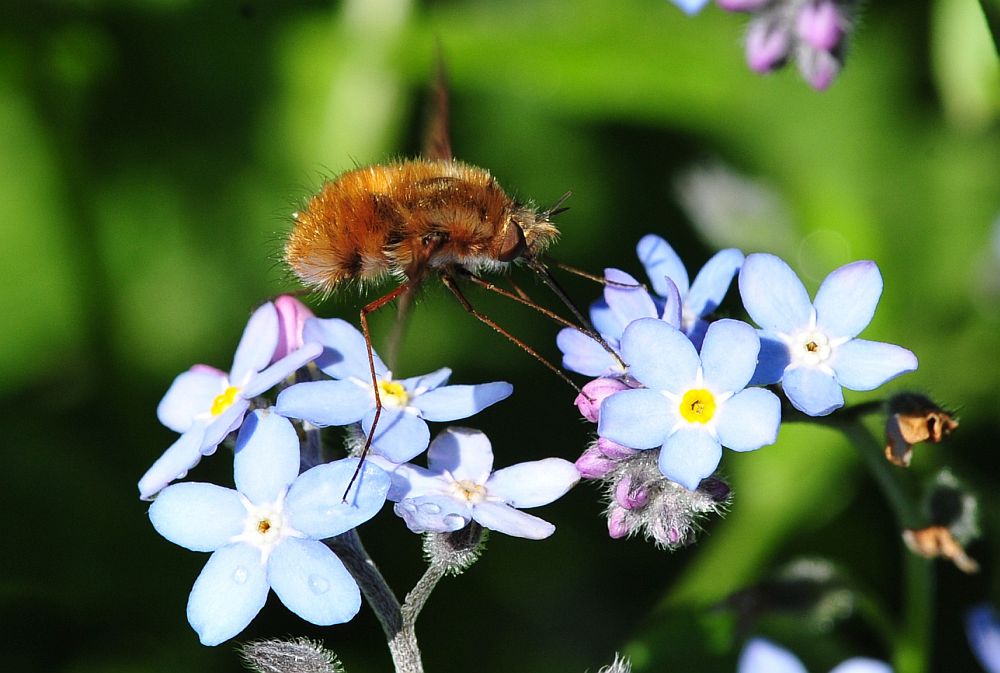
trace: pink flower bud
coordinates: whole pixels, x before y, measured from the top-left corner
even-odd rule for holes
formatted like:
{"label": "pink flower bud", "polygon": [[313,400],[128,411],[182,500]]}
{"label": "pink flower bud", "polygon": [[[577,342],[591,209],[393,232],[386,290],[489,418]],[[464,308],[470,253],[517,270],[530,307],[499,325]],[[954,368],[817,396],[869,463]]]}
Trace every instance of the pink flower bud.
{"label": "pink flower bud", "polygon": [[598,479],[602,478],[616,468],[618,462],[603,455],[597,447],[590,447],[575,461],[575,465],[582,478],[587,479]]}
{"label": "pink flower bud", "polygon": [[767,4],[770,0],[716,0],[719,7],[727,11],[736,12],[748,12],[756,10]]}
{"label": "pink flower bud", "polygon": [[626,477],[620,480],[617,485],[615,491],[615,499],[618,504],[625,509],[630,510],[640,509],[648,503],[649,499],[648,491],[643,487],[633,488],[632,480]]}
{"label": "pink flower bud", "polygon": [[289,295],[280,295],[273,302],[279,316],[279,338],[277,347],[271,361],[273,363],[302,347],[303,343],[302,334],[305,321],[315,316],[308,307],[297,299]]}
{"label": "pink flower bud", "polygon": [[626,384],[617,379],[607,378],[597,378],[583,386],[582,391],[577,397],[574,402],[586,420],[597,423],[599,416],[600,406],[604,399],[610,395],[629,388]]}
{"label": "pink flower bud", "polygon": [[797,62],[800,73],[810,86],[819,91],[827,89],[833,81],[841,69],[841,63],[835,55],[830,52],[815,50],[801,44],[797,54]]}
{"label": "pink flower bud", "polygon": [[595,446],[596,450],[606,458],[616,461],[626,459],[638,453],[637,450],[622,445],[602,437],[597,439]]}
{"label": "pink flower bud", "polygon": [[844,18],[838,10],[836,3],[831,0],[816,0],[808,3],[801,8],[796,18],[796,32],[800,39],[814,48],[823,51],[831,51],[840,41],[843,35]]}
{"label": "pink flower bud", "polygon": [[788,29],[783,25],[765,17],[751,22],[747,33],[745,47],[748,66],[753,70],[760,73],[768,72],[781,66],[787,57],[790,45],[790,37]]}
{"label": "pink flower bud", "polygon": [[625,537],[629,534],[630,530],[626,520],[625,513],[623,510],[615,509],[609,515],[607,520],[608,526],[609,536],[614,539],[620,539]]}

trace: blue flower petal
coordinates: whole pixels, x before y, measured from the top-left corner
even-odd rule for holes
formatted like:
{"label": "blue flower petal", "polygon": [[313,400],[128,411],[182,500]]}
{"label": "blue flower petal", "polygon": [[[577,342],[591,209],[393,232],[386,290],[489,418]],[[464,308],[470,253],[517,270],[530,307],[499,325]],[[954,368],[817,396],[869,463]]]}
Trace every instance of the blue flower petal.
{"label": "blue flower petal", "polygon": [[667,290],[665,279],[670,278],[674,283],[682,296],[686,295],[689,289],[689,278],[686,270],[680,258],[669,244],[662,238],[656,235],[650,234],[643,237],[637,245],[637,255],[645,269],[655,293],[661,296],[666,296]]}
{"label": "blue flower petal", "polygon": [[277,397],[275,411],[284,416],[305,420],[319,427],[334,425],[345,425],[357,422],[376,405],[370,386],[363,386],[352,380],[339,380],[337,381],[320,381],[299,383],[283,390]]}
{"label": "blue flower petal", "polygon": [[837,347],[832,365],[839,383],[850,390],[866,391],[875,389],[893,378],[907,372],[917,369],[917,358],[911,351],[896,345],[858,339],[854,339]]}
{"label": "blue flower petal", "polygon": [[243,386],[249,379],[251,375],[265,369],[271,361],[279,342],[279,321],[277,311],[273,304],[268,302],[257,309],[249,320],[236,350],[230,374],[230,381],[235,385]]}
{"label": "blue flower petal", "polygon": [[426,421],[445,422],[469,417],[490,406],[509,397],[513,391],[512,385],[506,382],[494,382],[485,384],[467,385],[453,385],[441,387],[413,398],[410,404],[420,410],[422,416]]}
{"label": "blue flower petal", "polygon": [[758,362],[753,375],[748,385],[768,385],[776,383],[781,380],[785,370],[791,361],[787,344],[771,332],[764,330],[758,330],[758,336],[760,340],[760,351],[758,355]]}
{"label": "blue flower petal", "polygon": [[468,503],[460,501],[449,495],[431,495],[404,499],[394,506],[394,512],[403,519],[409,530],[415,533],[434,532],[452,532],[465,527],[472,520],[472,510]]}
{"label": "blue flower petal", "polygon": [[1000,673],[1000,620],[995,609],[991,605],[984,603],[971,608],[966,614],[965,619],[966,633],[971,649],[982,666],[989,673]]}
{"label": "blue flower petal", "polygon": [[720,444],[705,428],[690,426],[680,428],[669,437],[661,448],[658,461],[660,472],[669,479],[683,486],[689,490],[696,490],[702,479],[711,475],[716,469],[721,459],[722,449]]}
{"label": "blue flower petal", "polygon": [[396,464],[372,452],[365,460],[385,471],[391,482],[386,499],[395,502],[408,498],[414,498],[427,495],[439,495],[448,492],[448,487],[441,474],[410,463]]}
{"label": "blue flower petal", "polygon": [[738,664],[738,673],[807,673],[806,667],[789,651],[761,638],[755,638],[748,642],[741,653]]}
{"label": "blue flower petal", "polygon": [[805,288],[793,270],[780,258],[770,254],[756,253],[746,257],[739,273],[739,289],[746,311],[759,326],[767,330],[788,333],[808,325],[812,315],[812,306]]}
{"label": "blue flower petal", "polygon": [[684,305],[679,290],[672,280],[668,278],[665,283],[664,303],[662,313],[662,320],[676,329],[680,330],[682,323]]}
{"label": "blue flower petal", "polygon": [[640,449],[649,449],[662,445],[680,416],[673,403],[657,391],[648,389],[635,389],[622,391],[609,396],[602,403],[598,426],[598,435],[631,448]]}
{"label": "blue flower petal", "polygon": [[823,282],[816,295],[814,303],[817,314],[817,326],[832,338],[847,337],[854,337],[867,327],[873,316],[883,289],[882,277],[876,264],[871,261],[858,261],[839,268],[830,273]]}
{"label": "blue flower petal", "polygon": [[166,539],[189,550],[202,552],[213,551],[229,543],[231,538],[241,533],[247,512],[236,491],[207,483],[183,483],[171,486],[163,490],[149,508],[149,516],[154,528]]}
{"label": "blue flower petal", "polygon": [[255,376],[251,378],[242,392],[244,397],[252,398],[270,389],[319,356],[323,349],[321,345],[315,342],[309,342],[274,363]]}
{"label": "blue flower petal", "polygon": [[738,320],[724,319],[712,323],[707,330],[701,351],[701,359],[705,384],[712,390],[718,392],[735,392],[743,389],[751,378],[757,365],[760,341],[755,329],[748,324]]}
{"label": "blue flower petal", "polygon": [[357,614],[361,605],[360,591],[357,584],[338,557],[322,543],[314,540],[287,538],[275,547],[269,559],[267,574],[269,583],[285,606],[303,619],[313,624],[325,626],[347,622]]}
{"label": "blue flower petal", "polygon": [[472,507],[472,516],[479,524],[488,529],[509,535],[529,539],[543,539],[552,535],[555,531],[555,526],[550,523],[539,518],[519,511],[502,503],[483,502]]}
{"label": "blue flower petal", "polygon": [[391,480],[384,470],[366,461],[345,500],[345,492],[359,464],[358,458],[348,458],[314,467],[300,475],[291,486],[285,500],[285,507],[292,527],[315,539],[323,539],[341,534],[372,518],[383,507]]}
{"label": "blue flower petal", "polygon": [[485,433],[474,429],[452,426],[439,433],[431,443],[428,449],[428,467],[434,472],[439,474],[450,473],[456,480],[469,480],[477,484],[484,484],[491,474],[494,458],[490,441]]}
{"label": "blue flower petal", "polygon": [[671,0],[674,4],[687,14],[692,15],[696,14],[707,4],[709,0]]}
{"label": "blue flower petal", "polygon": [[197,579],[190,594],[187,606],[188,621],[198,634],[202,644],[209,646],[217,645],[239,634],[259,612],[265,603],[269,589],[264,567],[261,563],[259,550],[248,544],[238,543],[223,547],[213,553]]}
{"label": "blue flower petal", "polygon": [[802,366],[788,369],[783,376],[782,385],[786,396],[794,407],[811,416],[825,416],[844,405],[844,401],[841,387],[834,376],[812,367]]}
{"label": "blue flower petal", "polygon": [[649,388],[677,393],[687,388],[695,379],[700,360],[694,346],[686,336],[663,321],[654,319],[640,319],[629,325],[622,336],[622,354],[629,367],[629,374]]}
{"label": "blue flower petal", "polygon": [[[363,334],[347,321],[335,319],[308,319],[303,330],[303,340],[307,342],[315,341],[320,343],[326,348],[316,362],[323,372],[335,379],[356,378],[367,383],[372,382],[366,346]],[[375,371],[378,378],[383,377],[389,370],[373,350]]]}
{"label": "blue flower petal", "polygon": [[420,376],[403,379],[398,381],[407,390],[410,395],[421,395],[446,384],[452,372],[450,368],[442,368],[434,372]]}
{"label": "blue flower petal", "polygon": [[856,657],[845,661],[831,669],[830,673],[893,673],[893,669],[888,663],[869,658]]}
{"label": "blue flower petal", "polygon": [[199,368],[200,369],[187,371],[177,376],[158,406],[157,413],[158,418],[163,425],[178,433],[187,432],[195,422],[195,417],[210,410],[214,399],[226,389],[227,377],[220,372]]}
{"label": "blue flower petal", "polygon": [[761,388],[749,388],[738,393],[724,403],[718,411],[717,433],[720,441],[723,446],[736,451],[750,451],[776,442],[781,417],[780,400],[771,391]]}
{"label": "blue flower petal", "polygon": [[234,468],[236,489],[256,506],[274,502],[298,476],[300,459],[298,435],[289,420],[269,410],[255,410],[243,423],[236,442]]}
{"label": "blue flower petal", "polygon": [[485,485],[489,496],[499,496],[507,504],[516,508],[529,508],[548,504],[561,497],[573,487],[580,479],[580,475],[573,463],[559,458],[549,458],[536,461],[520,463],[494,472]]}
{"label": "blue flower petal", "polygon": [[211,455],[217,447],[226,437],[232,431],[240,426],[244,416],[250,405],[248,399],[238,398],[220,414],[212,419],[210,423],[206,426],[202,442],[201,451],[203,455]]}
{"label": "blue flower petal", "polygon": [[591,322],[595,330],[606,338],[620,339],[621,334],[626,325],[602,298],[592,303],[590,309],[590,314]]}
{"label": "blue flower petal", "polygon": [[589,376],[597,377],[610,372],[617,368],[617,364],[608,352],[592,338],[573,328],[564,328],[558,333],[556,341],[558,347],[563,353],[562,365],[565,369]]}
{"label": "blue flower petal", "polygon": [[639,318],[648,317],[654,318],[658,317],[658,312],[655,304],[648,291],[631,276],[625,272],[611,268],[607,268],[604,275],[605,279],[616,284],[608,284],[604,286],[603,296],[608,306],[615,314],[619,322],[626,325]]}
{"label": "blue flower petal", "polygon": [[[423,452],[428,446],[430,435],[427,423],[415,413],[400,409],[383,407],[371,446],[374,451],[395,463],[406,462]],[[376,411],[372,408],[362,420],[362,428],[366,435],[370,432]]]}
{"label": "blue flower petal", "polygon": [[138,487],[141,499],[148,501],[171,482],[182,477],[199,462],[202,456],[201,449],[204,432],[204,426],[198,425],[180,436],[154,463],[139,480]]}
{"label": "blue flower petal", "polygon": [[728,290],[733,278],[739,270],[744,260],[744,254],[738,249],[731,248],[720,251],[707,261],[695,278],[685,299],[686,306],[693,314],[699,317],[704,317],[714,312],[721,303]]}

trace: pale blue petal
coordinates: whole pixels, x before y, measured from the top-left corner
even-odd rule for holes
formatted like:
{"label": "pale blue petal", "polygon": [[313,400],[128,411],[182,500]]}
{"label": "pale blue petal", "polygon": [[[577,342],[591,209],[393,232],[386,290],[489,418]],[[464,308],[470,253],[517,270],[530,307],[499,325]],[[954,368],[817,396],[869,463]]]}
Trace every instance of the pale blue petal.
{"label": "pale blue petal", "polygon": [[285,500],[285,507],[292,527],[315,539],[323,539],[341,534],[372,518],[383,507],[391,480],[384,470],[366,461],[348,493],[347,488],[357,469],[359,458],[348,458],[314,467],[300,475],[291,486]]}
{"label": "pale blue petal", "polygon": [[187,605],[187,619],[198,635],[202,644],[209,646],[217,645],[239,634],[259,612],[265,603],[269,589],[265,568],[261,563],[259,550],[247,544],[239,543],[223,547],[213,553],[193,586]]}
{"label": "pale blue petal", "polygon": [[549,458],[536,461],[520,463],[494,472],[485,484],[488,495],[501,497],[505,503],[517,508],[530,508],[548,504],[559,498],[571,489],[580,480],[580,475],[573,463],[559,458]]}
{"label": "pale blue petal", "polygon": [[872,390],[901,374],[915,370],[918,364],[916,356],[910,351],[897,345],[858,339],[854,339],[837,347],[831,365],[835,372],[839,383],[850,390],[865,391]]}
{"label": "pale blue petal", "polygon": [[589,376],[600,376],[613,370],[616,363],[608,352],[596,341],[574,328],[564,328],[558,333],[556,342],[558,347],[563,354],[562,365],[565,369]]}
{"label": "pale blue petal", "polygon": [[736,451],[748,451],[772,444],[776,441],[781,419],[781,406],[779,398],[770,391],[763,388],[749,388],[738,393],[724,403],[718,410],[717,433],[720,441],[723,446]]}
{"label": "pale blue petal", "polygon": [[706,333],[701,352],[701,359],[705,384],[710,389],[718,393],[739,391],[745,387],[751,378],[757,366],[760,341],[755,329],[748,324],[738,320],[722,319],[711,324]]}
{"label": "pale blue petal", "polygon": [[370,386],[363,386],[351,380],[300,382],[285,389],[277,397],[275,409],[281,415],[304,420],[319,427],[334,425],[345,425],[360,421],[368,411],[375,407],[374,397]]}
{"label": "pale blue petal", "polygon": [[871,261],[859,261],[840,267],[829,274],[821,285],[813,302],[817,313],[817,326],[832,338],[847,337],[855,338],[870,322],[876,309],[883,287],[882,277],[876,264]]}
{"label": "pale blue petal", "polygon": [[758,362],[754,373],[748,385],[768,385],[776,383],[781,380],[786,368],[790,363],[790,356],[787,345],[773,333],[763,330],[758,330],[758,336],[760,340],[760,351],[758,355]]}
{"label": "pale blue petal", "polygon": [[357,614],[361,605],[360,591],[357,584],[338,557],[327,547],[319,541],[287,538],[275,547],[269,559],[267,574],[270,585],[285,606],[304,620],[317,625],[325,626],[347,622]]}
{"label": "pale blue petal", "polygon": [[206,426],[202,442],[201,451],[204,455],[211,455],[217,447],[230,433],[241,425],[243,418],[250,405],[248,400],[238,397],[233,403],[220,414],[212,419],[210,423]]}
{"label": "pale blue petal", "polygon": [[237,490],[256,506],[274,502],[296,478],[299,472],[300,456],[298,435],[288,419],[270,410],[255,410],[245,420],[238,435],[235,449],[234,476]]}
{"label": "pale blue petal", "polygon": [[645,269],[655,293],[661,296],[666,296],[667,290],[665,279],[670,278],[674,283],[682,296],[687,294],[689,287],[689,278],[686,270],[680,258],[669,244],[662,238],[656,235],[650,234],[643,237],[637,245],[637,255]]}
{"label": "pale blue petal", "polygon": [[[316,362],[323,372],[335,379],[357,378],[365,382],[371,382],[371,370],[369,366],[366,344],[363,334],[351,324],[344,320],[334,319],[310,319],[306,321],[303,331],[303,338],[305,342],[314,341],[321,343],[325,348]],[[373,350],[376,378],[383,378],[388,369]]]}
{"label": "pale blue petal", "polygon": [[685,299],[686,306],[692,313],[700,317],[704,317],[714,312],[721,303],[728,290],[733,278],[739,270],[744,260],[744,254],[738,249],[730,248],[719,252],[709,259],[695,278]]}
{"label": "pale blue petal", "polygon": [[187,371],[177,376],[157,407],[157,417],[163,425],[178,433],[187,432],[195,422],[195,417],[210,410],[214,399],[226,389],[229,379],[222,373],[200,368],[196,370]]}
{"label": "pale blue petal", "polygon": [[257,375],[252,377],[242,392],[243,396],[247,398],[252,398],[270,389],[319,356],[323,349],[321,345],[315,342],[308,342],[298,349],[287,355],[265,369]]}
{"label": "pale blue petal", "polygon": [[812,306],[805,288],[793,270],[780,258],[770,254],[756,253],[746,257],[739,273],[739,289],[746,311],[758,325],[766,330],[788,333],[809,324],[812,314]]}
{"label": "pale blue petal", "polygon": [[807,673],[806,667],[789,651],[761,638],[755,638],[748,642],[741,653],[738,665],[738,673]]}
{"label": "pale blue petal", "polygon": [[835,377],[814,368],[805,366],[788,368],[783,377],[782,384],[786,396],[794,407],[811,416],[825,416],[844,405],[842,389]]}
{"label": "pale blue petal", "polygon": [[141,499],[148,501],[171,482],[182,477],[199,462],[202,456],[201,449],[204,427],[199,425],[180,436],[154,463],[139,480],[138,487]]}
{"label": "pale blue petal", "polygon": [[671,0],[674,4],[687,14],[692,15],[696,14],[707,4],[709,0]]}
{"label": "pale blue petal", "polygon": [[629,366],[629,374],[649,388],[677,393],[687,388],[694,381],[701,360],[689,338],[663,321],[654,319],[642,319],[631,323],[622,336],[622,353]]}
{"label": "pale blue petal", "polygon": [[493,382],[484,384],[444,386],[415,397],[411,401],[411,405],[419,409],[423,418],[428,421],[445,422],[469,417],[490,406],[509,397],[513,391],[512,385],[506,382]]}
{"label": "pale blue petal", "polygon": [[969,610],[965,617],[965,630],[971,649],[982,666],[989,673],[1000,673],[1000,620],[995,609],[991,605],[984,603],[976,606]]}
{"label": "pale blue petal", "polygon": [[679,290],[672,280],[668,278],[665,283],[664,304],[661,319],[676,329],[681,330],[683,310],[683,302]]}
{"label": "pale blue petal", "polygon": [[703,427],[686,426],[679,429],[669,437],[661,448],[658,461],[660,472],[669,479],[690,490],[696,490],[702,479],[711,475],[716,469],[721,459],[722,448],[719,442]]}
{"label": "pale blue petal", "polygon": [[398,381],[407,391],[411,395],[420,395],[433,390],[447,383],[452,371],[448,368],[442,368],[434,372],[425,375],[403,379]]}
{"label": "pale blue petal", "polygon": [[277,310],[269,301],[257,309],[250,318],[235,352],[229,380],[235,385],[245,385],[251,375],[266,368],[271,361],[279,342],[279,321]]}
{"label": "pale blue petal", "polygon": [[448,472],[457,480],[469,480],[477,484],[484,484],[491,474],[494,458],[490,441],[484,433],[478,430],[454,426],[446,429],[437,435],[428,448],[428,465],[431,471],[440,474]]}
{"label": "pale blue petal", "polygon": [[615,339],[619,339],[626,324],[622,322],[608,304],[602,298],[592,303],[590,309],[591,322],[595,330],[606,338],[611,337]]}
{"label": "pale blue petal", "polygon": [[372,453],[365,459],[385,471],[391,482],[386,498],[394,502],[399,502],[406,498],[413,498],[429,495],[440,495],[448,492],[451,480],[438,473],[410,463],[396,464],[378,455]]}
{"label": "pale blue petal", "polygon": [[192,482],[172,485],[161,492],[150,507],[149,516],[154,528],[167,540],[193,551],[204,552],[214,551],[230,542],[231,538],[242,533],[247,512],[236,491],[212,484]]}
{"label": "pale blue petal", "polygon": [[513,536],[529,539],[543,539],[552,535],[555,531],[555,526],[550,523],[539,518],[519,511],[504,504],[485,502],[472,506],[472,518],[485,528]]}
{"label": "pale blue petal", "polygon": [[657,391],[648,389],[625,390],[607,397],[602,403],[597,432],[600,436],[634,449],[650,449],[662,444],[678,419],[679,415],[675,405]]}
{"label": "pale blue petal", "polygon": [[869,658],[863,658],[860,657],[847,660],[831,669],[830,673],[893,673],[892,667],[885,662]]}
{"label": "pale blue petal", "polygon": [[[606,303],[614,313],[621,324],[626,325],[639,318],[648,317],[657,318],[658,314],[656,306],[648,291],[631,276],[625,272],[611,268],[607,268],[604,275],[606,280],[617,284],[607,284],[604,288],[603,295]],[[630,285],[633,287],[625,287],[621,285]]]}
{"label": "pale blue petal", "polygon": [[404,499],[394,506],[394,512],[403,519],[409,530],[415,533],[434,532],[452,532],[465,527],[472,520],[472,510],[468,503],[447,495],[432,495]]}
{"label": "pale blue petal", "polygon": [[[371,446],[374,451],[395,463],[403,463],[422,453],[428,446],[430,435],[427,423],[415,413],[395,408],[383,407]],[[375,410],[371,409],[362,420],[362,428],[366,436],[370,431],[374,420]]]}

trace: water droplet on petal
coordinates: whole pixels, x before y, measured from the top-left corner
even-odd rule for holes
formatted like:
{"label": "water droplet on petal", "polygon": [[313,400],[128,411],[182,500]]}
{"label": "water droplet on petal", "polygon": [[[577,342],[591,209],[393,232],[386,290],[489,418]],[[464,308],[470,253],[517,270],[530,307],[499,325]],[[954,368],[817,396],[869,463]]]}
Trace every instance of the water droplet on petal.
{"label": "water droplet on petal", "polygon": [[238,584],[242,584],[246,583],[249,575],[247,569],[243,566],[239,566],[234,570],[232,578],[234,582]]}
{"label": "water droplet on petal", "polygon": [[419,506],[419,509],[425,514],[435,515],[441,513],[441,508],[439,505],[432,503],[426,503]]}
{"label": "water droplet on petal", "polygon": [[463,528],[466,524],[466,520],[461,516],[457,514],[449,514],[444,517],[444,523],[448,530],[457,530]]}
{"label": "water droplet on petal", "polygon": [[325,509],[324,509],[322,513],[324,517],[331,517],[335,516],[336,512],[337,511],[335,507],[329,507]]}
{"label": "water droplet on petal", "polygon": [[324,577],[317,575],[310,575],[308,579],[308,586],[313,593],[319,595],[326,593],[329,589],[329,582]]}
{"label": "water droplet on petal", "polygon": [[417,507],[412,503],[408,501],[405,501],[398,504],[397,506],[403,509],[408,512],[412,513],[416,513]]}

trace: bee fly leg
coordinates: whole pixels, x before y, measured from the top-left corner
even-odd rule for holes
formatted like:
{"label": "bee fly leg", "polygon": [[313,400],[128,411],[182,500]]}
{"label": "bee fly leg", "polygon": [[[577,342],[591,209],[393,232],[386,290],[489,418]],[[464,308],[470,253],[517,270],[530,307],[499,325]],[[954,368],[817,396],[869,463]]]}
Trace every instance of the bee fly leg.
{"label": "bee fly leg", "polygon": [[[454,295],[465,311],[503,336],[534,358],[568,384],[579,394],[583,394],[581,390],[567,375],[532,348],[503,328],[491,319],[475,309],[462,292],[453,276],[447,272],[442,270],[440,274],[441,281]],[[516,299],[516,294],[500,291]],[[494,287],[497,291],[502,289]]]}

